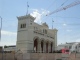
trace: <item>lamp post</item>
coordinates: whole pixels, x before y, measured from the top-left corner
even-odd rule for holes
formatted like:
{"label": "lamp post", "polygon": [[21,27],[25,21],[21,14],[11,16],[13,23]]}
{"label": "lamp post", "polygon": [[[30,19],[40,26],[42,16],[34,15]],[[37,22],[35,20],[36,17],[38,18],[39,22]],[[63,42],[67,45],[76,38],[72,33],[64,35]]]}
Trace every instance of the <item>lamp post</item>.
{"label": "lamp post", "polygon": [[0,42],[1,40],[1,35],[2,23],[2,17],[0,16],[1,23],[0,32]]}

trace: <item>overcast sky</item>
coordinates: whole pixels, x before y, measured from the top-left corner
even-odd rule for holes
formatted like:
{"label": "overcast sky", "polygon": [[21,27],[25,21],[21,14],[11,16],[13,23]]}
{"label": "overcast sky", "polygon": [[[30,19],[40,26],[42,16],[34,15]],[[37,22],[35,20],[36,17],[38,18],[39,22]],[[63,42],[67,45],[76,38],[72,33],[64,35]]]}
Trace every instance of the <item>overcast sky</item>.
{"label": "overcast sky", "polygon": [[[78,0],[0,0],[0,15],[3,19],[2,18],[3,22],[2,30],[1,34],[2,32],[1,36],[2,34],[1,38],[2,36],[0,43],[0,45],[15,45],[17,40],[17,22],[18,24],[17,16],[21,16],[26,15],[27,11],[27,1],[28,1],[29,8],[28,10],[28,14],[29,12],[32,16],[36,17],[36,18],[35,22],[40,24],[42,22],[46,22],[49,26],[50,30],[52,27],[52,20],[54,21],[53,24],[53,28],[59,29],[58,30],[58,34],[57,32],[58,38],[58,44],[68,42],[80,42],[80,4],[72,7],[70,8],[56,13],[48,16],[45,16],[47,13],[55,11],[56,9],[60,9],[60,8],[65,6],[75,1],[79,1]],[[1,23],[1,19],[0,21]]]}

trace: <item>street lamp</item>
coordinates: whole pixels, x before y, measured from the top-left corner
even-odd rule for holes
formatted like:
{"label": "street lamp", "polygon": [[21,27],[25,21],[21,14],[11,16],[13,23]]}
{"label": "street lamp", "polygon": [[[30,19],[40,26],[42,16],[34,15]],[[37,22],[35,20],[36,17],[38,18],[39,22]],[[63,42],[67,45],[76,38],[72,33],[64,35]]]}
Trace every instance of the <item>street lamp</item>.
{"label": "street lamp", "polygon": [[0,32],[0,42],[1,40],[1,35],[2,23],[2,17],[0,16],[1,23]]}

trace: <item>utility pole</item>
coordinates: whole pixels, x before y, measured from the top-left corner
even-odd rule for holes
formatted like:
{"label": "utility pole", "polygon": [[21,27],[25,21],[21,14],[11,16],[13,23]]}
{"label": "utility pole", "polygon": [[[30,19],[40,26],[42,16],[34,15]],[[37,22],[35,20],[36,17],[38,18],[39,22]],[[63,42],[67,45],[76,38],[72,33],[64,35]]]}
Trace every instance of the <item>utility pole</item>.
{"label": "utility pole", "polygon": [[1,36],[2,24],[2,17],[0,16],[1,23],[0,21],[1,24],[0,29],[0,42],[1,40]]}

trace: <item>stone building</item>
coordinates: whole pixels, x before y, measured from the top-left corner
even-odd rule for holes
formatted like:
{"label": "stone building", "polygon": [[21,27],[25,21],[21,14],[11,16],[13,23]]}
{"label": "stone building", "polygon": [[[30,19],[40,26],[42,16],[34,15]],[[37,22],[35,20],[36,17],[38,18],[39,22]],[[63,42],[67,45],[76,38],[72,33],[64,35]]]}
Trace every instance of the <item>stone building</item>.
{"label": "stone building", "polygon": [[65,48],[69,49],[70,52],[76,52],[80,53],[80,42],[71,42],[69,43],[61,44],[57,46],[57,50],[61,50],[61,49]]}
{"label": "stone building", "polygon": [[23,52],[31,52],[29,53],[34,52],[48,53],[53,51],[53,49],[54,51],[57,46],[57,31],[59,30],[55,29],[49,29],[48,25],[45,23],[44,23],[41,25],[38,24],[34,22],[35,18],[33,17],[29,14],[30,15],[28,15],[17,17],[18,19],[18,26],[17,37],[17,41],[16,46],[17,44],[17,49],[19,49]]}
{"label": "stone building", "polygon": [[7,51],[16,51],[16,45],[12,45],[10,46],[4,46],[4,49],[2,50]]}

